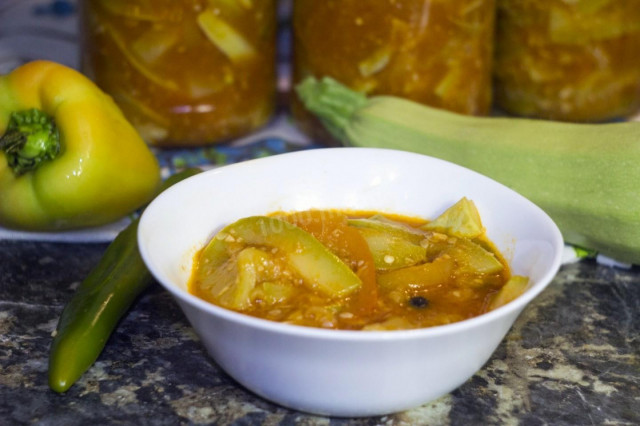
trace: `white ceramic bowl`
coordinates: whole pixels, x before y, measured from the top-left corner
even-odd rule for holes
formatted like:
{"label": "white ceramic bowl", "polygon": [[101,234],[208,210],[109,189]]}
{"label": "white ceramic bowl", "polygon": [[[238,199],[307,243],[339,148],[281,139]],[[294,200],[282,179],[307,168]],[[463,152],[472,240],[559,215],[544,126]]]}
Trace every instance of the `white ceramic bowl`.
{"label": "white ceramic bowl", "polygon": [[[199,174],[170,188],[147,207],[139,226],[139,247],[145,263],[156,278],[175,298],[214,360],[230,375],[247,388],[266,399],[297,410],[332,416],[371,416],[406,410],[437,398],[460,386],[485,364],[525,306],[547,286],[559,268],[563,243],[559,230],[543,211],[515,192],[479,174],[438,159],[399,151],[359,148],[334,148],[298,152],[235,164]],[[429,218],[434,218],[464,195],[476,203],[490,238],[508,258],[515,273],[529,276],[534,283],[521,297],[494,311],[459,323],[417,330],[368,332],[324,330],[278,323],[242,315],[210,304],[189,294],[186,289],[194,255],[221,227],[243,217],[281,211],[293,211],[314,208],[337,208],[380,211]]]}

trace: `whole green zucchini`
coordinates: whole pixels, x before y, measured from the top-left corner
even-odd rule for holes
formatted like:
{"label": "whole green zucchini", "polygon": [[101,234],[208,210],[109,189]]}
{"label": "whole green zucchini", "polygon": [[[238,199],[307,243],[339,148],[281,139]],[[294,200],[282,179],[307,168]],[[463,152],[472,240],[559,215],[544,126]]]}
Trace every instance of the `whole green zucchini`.
{"label": "whole green zucchini", "polygon": [[366,97],[329,78],[318,80],[311,77],[296,86],[297,92],[307,109],[317,115],[331,133],[347,145],[361,147],[377,147],[410,151],[444,159],[484,174],[522,194],[547,212],[558,225],[566,242],[596,251],[620,262],[640,264],[640,122],[625,122],[605,124],[581,124],[503,117],[471,117],[433,108],[393,96]]}

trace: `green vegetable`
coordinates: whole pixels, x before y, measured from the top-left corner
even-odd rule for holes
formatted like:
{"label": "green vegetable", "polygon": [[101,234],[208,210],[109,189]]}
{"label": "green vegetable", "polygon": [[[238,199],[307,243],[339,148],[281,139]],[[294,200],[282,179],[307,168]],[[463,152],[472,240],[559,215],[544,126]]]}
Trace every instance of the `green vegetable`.
{"label": "green vegetable", "polygon": [[407,240],[415,244],[419,244],[425,238],[425,234],[422,232],[408,227],[399,222],[389,219],[384,216],[377,214],[368,218],[358,218],[348,219],[348,225],[360,229],[366,228],[392,234],[393,236]]}
{"label": "green vegetable", "polygon": [[291,297],[294,294],[295,290],[293,286],[288,285],[275,282],[264,282],[262,285],[262,291],[260,295],[264,302],[271,305],[285,301]]}
{"label": "green vegetable", "polygon": [[490,274],[499,272],[503,270],[504,266],[496,257],[493,253],[485,249],[472,241],[464,239],[460,239],[450,248],[443,250],[443,253],[450,256],[455,259],[458,266],[458,271],[463,273],[474,274]]}
{"label": "green vegetable", "polygon": [[104,28],[105,34],[109,36],[129,63],[143,75],[147,79],[157,85],[167,90],[176,92],[180,90],[178,83],[163,76],[152,69],[151,64],[148,64],[134,55],[130,48],[129,44],[125,37],[121,34],[111,25],[105,22],[102,23]]}
{"label": "green vegetable", "polygon": [[207,9],[198,15],[197,20],[198,24],[209,40],[229,58],[232,62],[236,63],[241,62],[255,58],[257,53],[252,45],[246,40],[244,36],[225,21],[218,17],[212,9]]}
{"label": "green vegetable", "polygon": [[468,200],[465,196],[455,204],[449,208],[434,220],[428,223],[422,227],[422,229],[440,232],[457,237],[470,238],[477,238],[485,232],[479,213],[473,201]]}
{"label": "green vegetable", "polygon": [[490,310],[493,310],[506,304],[518,297],[529,287],[529,278],[517,275],[510,278],[508,282],[497,292],[490,304]]}
{"label": "green vegetable", "polygon": [[[137,240],[138,219],[136,219],[114,239],[98,264],[85,279],[64,309],[58,323],[50,350],[49,365],[49,387],[57,392],[66,392],[97,359],[121,317],[125,314],[138,295],[154,280],[146,268],[138,251]],[[169,178],[163,183],[161,191],[181,180],[197,173],[199,169],[188,169]]]}
{"label": "green vegetable", "polygon": [[640,263],[640,123],[578,124],[526,119],[495,117],[471,117],[433,108],[391,96],[365,97],[330,79],[319,81],[309,77],[297,87],[298,94],[307,108],[318,116],[332,133],[347,145],[362,147],[374,147],[406,150],[436,157],[456,163],[488,176],[512,188],[544,209],[558,225],[568,243],[594,250],[622,262]]}
{"label": "green vegetable", "polygon": [[181,34],[178,27],[174,26],[165,25],[150,28],[144,32],[131,43],[131,50],[136,57],[141,59],[143,63],[151,65],[154,64],[180,41]]}
{"label": "green vegetable", "polygon": [[414,265],[426,259],[426,249],[418,244],[415,244],[408,240],[380,230],[369,228],[360,228],[359,231],[366,241],[372,254],[375,264],[376,270],[388,270],[406,267]]}
{"label": "green vegetable", "polygon": [[259,216],[254,216],[239,220],[229,225],[219,232],[204,249],[199,260],[201,267],[197,269],[196,280],[204,281],[226,262],[234,256],[238,248],[242,249],[248,245],[272,247],[284,252],[288,263],[309,285],[330,296],[336,297],[345,296],[360,288],[362,283],[359,277],[340,259],[314,237],[300,228],[287,222],[275,218]]}
{"label": "green vegetable", "polygon": [[382,291],[417,289],[422,289],[439,286],[444,284],[450,279],[455,267],[454,261],[450,257],[442,256],[431,262],[394,270],[389,272],[381,273],[378,277],[378,284]]}
{"label": "green vegetable", "polygon": [[258,282],[260,275],[264,275],[261,270],[269,272],[263,265],[267,264],[270,260],[270,254],[254,247],[249,247],[242,250],[235,256],[228,259],[225,264],[218,267],[209,276],[203,277],[203,281],[200,286],[213,295],[222,306],[229,308],[241,310],[248,309],[251,305],[251,300],[252,292]]}
{"label": "green vegetable", "polygon": [[363,77],[370,77],[382,71],[389,63],[393,54],[393,50],[390,46],[386,46],[376,51],[369,57],[362,61],[358,64],[358,68],[360,73]]}
{"label": "green vegetable", "polygon": [[366,241],[373,257],[376,269],[386,271],[411,266],[426,260],[426,249],[419,244],[424,239],[424,235],[413,233],[408,230],[397,225],[373,219],[349,219],[349,225],[357,229]]}

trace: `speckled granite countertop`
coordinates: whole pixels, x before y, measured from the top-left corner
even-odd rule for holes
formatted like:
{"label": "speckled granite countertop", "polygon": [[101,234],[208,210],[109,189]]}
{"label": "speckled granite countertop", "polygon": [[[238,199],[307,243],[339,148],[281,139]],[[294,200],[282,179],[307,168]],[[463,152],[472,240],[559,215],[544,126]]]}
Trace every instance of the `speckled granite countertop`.
{"label": "speckled granite countertop", "polygon": [[211,361],[174,301],[157,284],[143,294],[111,339],[98,361],[68,393],[59,396],[47,387],[48,349],[58,317],[75,288],[98,260],[106,246],[102,244],[61,244],[34,242],[0,241],[0,424],[25,424],[60,425],[112,424],[161,425],[189,424],[344,425],[401,425],[422,424],[445,425],[535,425],[640,424],[640,269],[624,270],[602,266],[588,261],[564,266],[549,288],[525,310],[487,365],[460,388],[436,401],[404,413],[370,419],[328,419],[290,411],[267,402],[240,387]]}

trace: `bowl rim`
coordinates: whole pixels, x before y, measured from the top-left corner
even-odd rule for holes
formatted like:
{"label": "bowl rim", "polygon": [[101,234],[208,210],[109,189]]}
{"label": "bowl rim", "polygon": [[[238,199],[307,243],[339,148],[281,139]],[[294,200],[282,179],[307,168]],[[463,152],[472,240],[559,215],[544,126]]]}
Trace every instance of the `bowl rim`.
{"label": "bowl rim", "polygon": [[555,251],[550,268],[520,296],[501,307],[474,317],[448,324],[414,329],[388,330],[373,330],[369,331],[357,330],[328,329],[284,323],[260,318],[228,309],[203,300],[172,282],[165,282],[164,277],[156,272],[156,268],[145,245],[143,235],[146,210],[142,213],[137,235],[139,251],[144,262],[156,280],[177,299],[207,313],[228,321],[263,331],[302,338],[341,341],[371,342],[376,341],[400,341],[454,334],[495,322],[514,313],[518,314],[522,310],[549,285],[558,272],[562,262],[564,240],[560,231],[554,221],[542,209],[525,197],[508,187],[486,176],[460,165],[434,157],[422,154],[383,148],[336,147],[297,151],[235,163],[211,169],[188,178],[176,184],[157,197],[167,197],[181,186],[189,184],[191,180],[204,179],[204,175],[218,175],[232,169],[243,167],[250,163],[259,162],[276,161],[308,154],[313,151],[336,151],[345,154],[345,150],[390,153],[396,155],[419,156],[464,169],[505,189],[543,216],[550,226],[554,241],[550,241]]}

